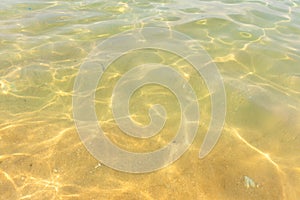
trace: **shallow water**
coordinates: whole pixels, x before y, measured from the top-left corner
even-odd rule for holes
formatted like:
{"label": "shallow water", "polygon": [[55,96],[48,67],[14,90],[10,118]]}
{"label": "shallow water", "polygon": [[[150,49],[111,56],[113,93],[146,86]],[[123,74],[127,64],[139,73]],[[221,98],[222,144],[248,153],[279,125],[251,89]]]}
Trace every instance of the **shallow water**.
{"label": "shallow water", "polygon": [[[144,1],[99,1],[94,0],[76,1],[37,1],[5,0],[0,2],[0,174],[0,199],[209,199],[300,199],[300,136],[300,14],[299,1],[177,1],[166,0]],[[199,159],[199,150],[209,127],[211,112],[210,92],[203,79],[188,62],[169,52],[150,49],[134,51],[120,57],[107,68],[98,84],[95,96],[95,107],[99,123],[109,139],[122,148],[129,151],[140,152],[152,151],[167,145],[180,125],[180,106],[173,93],[158,85],[148,85],[136,91],[130,101],[130,111],[133,119],[142,124],[149,123],[148,109],[149,105],[158,103],[163,105],[168,115],[165,125],[160,133],[148,139],[139,139],[125,135],[115,123],[110,105],[112,91],[119,78],[133,66],[153,62],[169,64],[183,74],[194,89],[200,108],[200,118],[198,131],[194,141],[187,151],[174,163],[160,170],[149,173],[135,174],[117,171],[106,166],[93,157],[87,150],[80,139],[73,118],[72,100],[74,83],[80,67],[85,62],[87,57],[100,42],[115,34],[145,27],[164,27],[170,30],[178,31],[198,41],[209,54],[221,73],[225,85],[226,97],[226,113],[225,124],[220,139],[212,151],[204,159]]]}

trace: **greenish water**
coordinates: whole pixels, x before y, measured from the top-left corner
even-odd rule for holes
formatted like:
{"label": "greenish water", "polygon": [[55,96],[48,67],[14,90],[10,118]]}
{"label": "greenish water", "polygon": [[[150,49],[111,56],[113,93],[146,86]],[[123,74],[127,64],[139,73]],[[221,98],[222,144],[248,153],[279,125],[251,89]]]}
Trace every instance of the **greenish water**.
{"label": "greenish water", "polygon": [[[37,1],[5,0],[0,3],[0,199],[168,199],[245,199],[296,200],[300,198],[300,49],[300,1],[197,1],[161,0],[149,1],[99,1],[94,0],[76,1]],[[227,113],[222,134],[216,146],[208,156],[202,159],[198,158],[200,147],[209,126],[211,111],[210,94],[202,78],[189,63],[174,54],[158,50],[143,50],[131,52],[114,61],[103,74],[97,88],[95,106],[99,122],[109,139],[122,148],[136,152],[153,151],[166,145],[179,127],[180,109],[175,95],[163,87],[152,85],[141,88],[130,99],[130,110],[133,119],[142,124],[149,123],[148,109],[150,104],[160,103],[165,107],[168,117],[163,130],[157,135],[148,139],[139,139],[125,135],[115,123],[110,105],[112,91],[119,78],[135,65],[153,62],[170,64],[181,73],[192,86],[198,98],[201,118],[196,138],[190,148],[174,163],[158,171],[142,174],[133,174],[116,171],[100,163],[88,152],[79,137],[73,120],[72,105],[73,86],[80,67],[92,50],[102,41],[118,33],[145,27],[163,27],[180,32],[198,41],[209,54],[221,73],[225,85]]]}

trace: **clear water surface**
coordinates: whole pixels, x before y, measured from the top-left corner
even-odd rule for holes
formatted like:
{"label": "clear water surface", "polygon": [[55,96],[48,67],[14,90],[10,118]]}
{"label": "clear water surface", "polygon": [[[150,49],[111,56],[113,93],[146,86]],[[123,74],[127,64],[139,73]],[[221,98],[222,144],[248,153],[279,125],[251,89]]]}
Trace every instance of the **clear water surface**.
{"label": "clear water surface", "polygon": [[[300,10],[299,0],[245,0],[202,1],[198,0],[183,1],[177,0],[128,1],[74,0],[59,1],[17,0],[1,0],[0,6],[0,199],[16,200],[53,199],[87,200],[100,199],[232,199],[296,200],[300,198]],[[227,98],[227,113],[222,134],[216,146],[208,156],[202,159],[198,158],[199,150],[207,130],[211,115],[210,95],[204,82],[188,62],[169,52],[151,49],[130,52],[118,59],[108,67],[98,84],[95,105],[99,122],[109,139],[121,148],[137,152],[152,151],[166,145],[178,128],[180,117],[180,108],[175,96],[165,88],[157,85],[148,85],[136,91],[130,101],[130,111],[133,119],[142,124],[149,124],[148,109],[150,104],[161,103],[169,115],[162,133],[148,139],[139,139],[127,136],[116,125],[109,105],[111,92],[118,79],[134,65],[150,62],[173,63],[174,68],[183,73],[194,89],[199,101],[201,121],[196,138],[190,148],[173,164],[156,172],[141,174],[133,174],[116,171],[100,163],[86,150],[79,137],[73,120],[72,107],[73,84],[81,65],[92,50],[102,41],[115,34],[144,27],[163,27],[181,32],[197,40],[209,54],[217,66],[224,80]]]}

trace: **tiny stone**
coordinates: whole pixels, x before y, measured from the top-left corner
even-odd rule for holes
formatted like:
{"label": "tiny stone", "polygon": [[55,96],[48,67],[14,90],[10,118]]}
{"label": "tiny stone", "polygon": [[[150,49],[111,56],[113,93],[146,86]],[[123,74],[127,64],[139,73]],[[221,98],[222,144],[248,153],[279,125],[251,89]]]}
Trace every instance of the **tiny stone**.
{"label": "tiny stone", "polygon": [[102,165],[103,164],[99,163],[95,166],[95,170],[96,169],[102,166]]}

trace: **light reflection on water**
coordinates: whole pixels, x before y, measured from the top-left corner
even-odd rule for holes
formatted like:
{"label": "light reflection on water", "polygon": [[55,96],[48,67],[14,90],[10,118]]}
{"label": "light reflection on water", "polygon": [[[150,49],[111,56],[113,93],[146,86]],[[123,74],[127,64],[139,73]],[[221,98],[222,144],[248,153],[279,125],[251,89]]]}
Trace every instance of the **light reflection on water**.
{"label": "light reflection on water", "polygon": [[[300,46],[300,16],[299,1],[188,1],[129,1],[123,2],[87,1],[4,1],[0,2],[0,107],[0,190],[2,199],[265,199],[297,199],[300,195],[300,160],[299,156],[300,106],[300,58],[299,54]],[[201,77],[197,76],[191,66],[182,61],[178,61],[176,67],[188,76],[199,99],[201,120],[196,139],[188,151],[175,163],[159,171],[147,174],[134,175],[115,171],[101,164],[89,154],[79,139],[72,117],[72,94],[74,80],[82,63],[91,50],[102,40],[116,33],[148,26],[167,27],[181,32],[198,40],[209,53],[217,65],[224,79],[227,96],[227,114],[225,127],[219,142],[211,153],[203,159],[198,159],[198,152],[209,124],[211,108],[208,91]],[[159,101],[165,106],[169,117],[163,133],[148,140],[140,140],[123,135],[112,119],[108,104],[110,100],[108,94],[116,80],[133,63],[143,62],[148,59],[159,62],[177,59],[166,53],[156,51],[130,55],[119,59],[107,70],[99,84],[95,103],[98,117],[109,138],[123,148],[133,151],[153,150],[165,145],[169,141],[177,127],[180,116],[178,105],[173,95],[165,89],[157,86],[147,87],[134,94],[131,101],[133,118],[142,123],[148,123],[147,105]],[[244,180],[252,180],[250,186]]]}

